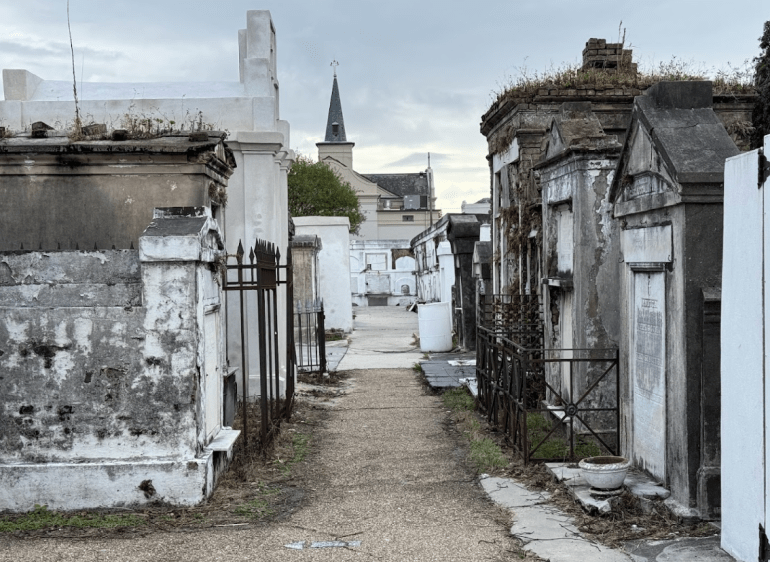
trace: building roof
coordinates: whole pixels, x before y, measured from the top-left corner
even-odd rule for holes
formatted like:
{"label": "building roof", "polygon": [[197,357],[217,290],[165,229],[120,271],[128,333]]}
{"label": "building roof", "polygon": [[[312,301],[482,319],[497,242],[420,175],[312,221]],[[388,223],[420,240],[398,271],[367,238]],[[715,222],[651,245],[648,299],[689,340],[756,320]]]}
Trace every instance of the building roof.
{"label": "building roof", "polygon": [[[719,184],[723,183],[725,159],[740,153],[712,108],[712,83],[707,81],[660,82],[648,89],[646,95],[635,98],[630,131],[638,126],[649,138],[653,148],[662,160],[671,179],[681,184]],[[626,139],[611,190],[611,198],[614,202],[622,190],[621,185],[629,161],[633,134]]]}
{"label": "building roof", "polygon": [[[725,158],[735,156],[739,152],[735,144],[730,138],[723,124],[712,109],[711,82],[662,82],[649,89],[647,96],[636,97],[634,114],[650,134],[656,146],[679,182],[722,182]],[[669,99],[671,95],[676,96],[681,91],[681,99]],[[702,93],[695,89],[694,85],[701,85]]]}
{"label": "building roof", "polygon": [[367,179],[375,183],[380,187],[397,196],[402,197],[409,195],[419,195],[430,196],[430,187],[428,181],[428,175],[424,172],[418,173],[388,174],[361,174]]}
{"label": "building roof", "polygon": [[[347,142],[338,84],[336,74],[333,80],[333,85],[327,121],[325,140],[326,143],[342,143]],[[335,125],[337,126],[335,135]]]}

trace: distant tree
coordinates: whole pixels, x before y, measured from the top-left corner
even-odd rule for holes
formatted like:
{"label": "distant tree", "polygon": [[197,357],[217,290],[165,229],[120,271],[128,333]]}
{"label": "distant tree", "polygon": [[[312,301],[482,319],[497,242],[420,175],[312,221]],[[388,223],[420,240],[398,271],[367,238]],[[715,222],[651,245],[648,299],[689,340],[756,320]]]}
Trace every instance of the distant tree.
{"label": "distant tree", "polygon": [[350,222],[350,232],[358,234],[359,228],[365,217],[361,209],[359,200],[350,184],[341,180],[339,176],[324,162],[314,162],[310,159],[300,155],[292,166],[288,176],[288,187],[289,209],[293,217],[310,216],[332,216],[347,217]]}
{"label": "distant tree", "polygon": [[751,138],[751,148],[758,148],[762,146],[764,136],[770,133],[770,21],[764,23],[764,31],[760,41],[760,55],[754,59],[755,67],[755,82],[758,98],[753,110],[752,119],[753,130]]}

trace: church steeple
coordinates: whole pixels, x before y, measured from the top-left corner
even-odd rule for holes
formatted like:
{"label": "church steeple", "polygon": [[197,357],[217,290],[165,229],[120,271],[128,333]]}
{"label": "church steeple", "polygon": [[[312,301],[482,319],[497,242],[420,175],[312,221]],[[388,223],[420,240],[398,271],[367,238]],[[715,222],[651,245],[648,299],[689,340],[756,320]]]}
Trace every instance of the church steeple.
{"label": "church steeple", "polygon": [[324,142],[317,143],[319,154],[319,161],[323,161],[330,158],[342,165],[352,170],[353,164],[353,156],[352,151],[354,143],[347,141],[336,73],[337,61],[332,61],[331,66],[335,68],[332,92],[327,122],[325,138]]}
{"label": "church steeple", "polygon": [[[332,91],[327,122],[326,133],[324,142],[328,143],[339,142],[346,142],[346,136],[336,72],[335,68]],[[331,64],[335,65],[336,61]]]}

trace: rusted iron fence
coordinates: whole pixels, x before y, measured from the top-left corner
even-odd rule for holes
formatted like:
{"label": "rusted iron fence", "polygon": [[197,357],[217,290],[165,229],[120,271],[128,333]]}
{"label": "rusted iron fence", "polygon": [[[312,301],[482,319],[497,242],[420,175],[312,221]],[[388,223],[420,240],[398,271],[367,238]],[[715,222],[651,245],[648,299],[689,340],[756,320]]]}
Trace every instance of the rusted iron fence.
{"label": "rusted iron fence", "polygon": [[542,307],[538,295],[500,294],[488,295],[486,300],[481,303],[480,312],[479,325],[504,335],[528,348],[543,348],[543,326]]}
{"label": "rusted iron fence", "polygon": [[524,461],[574,461],[583,457],[604,454],[619,455],[619,422],[620,412],[618,402],[619,368],[619,353],[617,349],[549,349],[526,347],[514,338],[529,342],[542,338],[542,330],[536,329],[530,334],[525,323],[504,328],[479,327],[477,331],[477,353],[476,368],[480,404],[490,423],[502,431],[511,445],[522,454]]}
{"label": "rusted iron fence", "polygon": [[313,372],[326,373],[325,326],[325,317],[322,299],[303,303],[299,301],[296,302],[294,314],[294,334],[297,362],[297,368],[299,372]]}
{"label": "rusted iron fence", "polygon": [[[281,421],[290,417],[294,398],[294,369],[293,316],[292,312],[293,294],[291,253],[287,251],[287,265],[280,266],[280,252],[273,243],[257,239],[246,257],[241,241],[235,256],[229,255],[223,271],[223,289],[237,296],[240,319],[240,339],[241,359],[243,446],[245,451],[250,441],[247,405],[249,375],[258,369],[260,382],[260,423],[259,432],[260,444],[264,447],[268,445]],[[285,391],[281,393],[279,338],[279,316],[286,316],[287,359],[285,383]],[[280,284],[287,285],[287,307],[282,311],[278,308],[277,289]],[[258,345],[258,354],[253,353],[254,345]],[[281,269],[286,270],[282,280]],[[256,335],[253,324],[256,317]]]}

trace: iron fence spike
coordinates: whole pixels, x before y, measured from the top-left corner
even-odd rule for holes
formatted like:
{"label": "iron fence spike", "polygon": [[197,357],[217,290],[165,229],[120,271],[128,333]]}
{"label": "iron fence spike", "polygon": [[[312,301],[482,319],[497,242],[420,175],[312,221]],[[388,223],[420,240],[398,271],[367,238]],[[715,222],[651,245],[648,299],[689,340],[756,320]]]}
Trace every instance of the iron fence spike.
{"label": "iron fence spike", "polygon": [[23,247],[23,243],[21,243],[20,246],[20,250],[21,250],[25,249]]}

